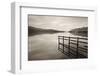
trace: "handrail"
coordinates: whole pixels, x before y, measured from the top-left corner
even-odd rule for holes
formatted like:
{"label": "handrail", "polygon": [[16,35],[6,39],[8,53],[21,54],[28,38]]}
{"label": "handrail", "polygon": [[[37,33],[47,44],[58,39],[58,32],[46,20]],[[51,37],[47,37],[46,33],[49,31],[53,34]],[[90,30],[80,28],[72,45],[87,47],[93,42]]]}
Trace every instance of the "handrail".
{"label": "handrail", "polygon": [[[77,38],[81,39],[88,40],[87,36],[86,38],[78,37],[70,37],[71,38],[76,39]],[[69,37],[63,36],[57,36],[60,37],[69,38]]]}

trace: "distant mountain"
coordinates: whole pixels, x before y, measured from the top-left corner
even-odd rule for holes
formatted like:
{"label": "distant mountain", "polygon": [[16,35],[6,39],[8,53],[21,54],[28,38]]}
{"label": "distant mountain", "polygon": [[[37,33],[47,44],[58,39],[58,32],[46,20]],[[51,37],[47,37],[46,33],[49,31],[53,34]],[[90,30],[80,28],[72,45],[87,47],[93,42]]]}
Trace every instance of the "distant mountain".
{"label": "distant mountain", "polygon": [[77,35],[87,37],[88,35],[88,27],[81,27],[83,28],[79,28],[73,29],[70,31],[69,32],[75,35]]}
{"label": "distant mountain", "polygon": [[28,26],[28,36],[31,36],[41,34],[52,34],[61,32],[65,32],[66,31],[62,31],[51,29],[46,29],[38,28],[30,26]]}

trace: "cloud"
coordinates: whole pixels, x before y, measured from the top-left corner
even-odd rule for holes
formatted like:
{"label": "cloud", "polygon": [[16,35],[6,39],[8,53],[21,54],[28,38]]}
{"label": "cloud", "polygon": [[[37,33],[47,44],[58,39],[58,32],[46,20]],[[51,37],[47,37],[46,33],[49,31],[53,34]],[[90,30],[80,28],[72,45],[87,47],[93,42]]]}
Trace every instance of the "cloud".
{"label": "cloud", "polygon": [[39,28],[50,29],[64,30],[63,31],[69,30],[68,31],[74,28],[83,27],[88,26],[88,18],[86,17],[74,17],[64,16],[66,17],[62,16],[44,16],[40,15],[42,16],[36,15],[30,15],[28,16],[29,20],[29,23],[28,21],[30,27],[31,26]]}

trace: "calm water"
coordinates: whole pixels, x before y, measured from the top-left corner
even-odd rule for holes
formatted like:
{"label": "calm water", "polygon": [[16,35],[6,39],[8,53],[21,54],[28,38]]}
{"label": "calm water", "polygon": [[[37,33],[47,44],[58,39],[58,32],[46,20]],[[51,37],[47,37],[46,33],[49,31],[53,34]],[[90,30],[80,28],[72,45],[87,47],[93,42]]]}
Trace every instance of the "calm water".
{"label": "calm water", "polygon": [[72,33],[64,32],[66,33],[62,33],[48,34],[44,34],[32,36],[29,37],[28,44],[28,56],[29,60],[34,60],[49,59],[59,59],[68,58],[64,55],[59,51],[58,50],[58,42],[57,44],[58,40],[58,36],[69,36],[76,37],[80,37],[82,36],[77,36],[70,34]]}

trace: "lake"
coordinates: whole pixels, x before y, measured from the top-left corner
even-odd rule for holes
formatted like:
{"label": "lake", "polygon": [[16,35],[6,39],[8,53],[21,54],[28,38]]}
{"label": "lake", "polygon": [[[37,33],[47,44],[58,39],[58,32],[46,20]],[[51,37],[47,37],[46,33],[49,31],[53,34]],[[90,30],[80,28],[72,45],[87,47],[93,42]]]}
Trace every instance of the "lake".
{"label": "lake", "polygon": [[56,59],[67,59],[68,57],[59,51],[58,50],[58,36],[66,36],[70,37],[68,36],[76,37],[80,37],[82,36],[77,36],[72,34],[68,32],[63,32],[65,33],[61,33],[49,34],[42,34],[31,36],[29,36],[28,43],[28,59],[31,60],[41,60]]}

